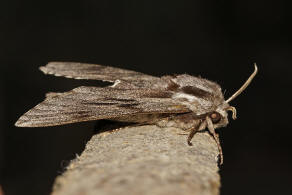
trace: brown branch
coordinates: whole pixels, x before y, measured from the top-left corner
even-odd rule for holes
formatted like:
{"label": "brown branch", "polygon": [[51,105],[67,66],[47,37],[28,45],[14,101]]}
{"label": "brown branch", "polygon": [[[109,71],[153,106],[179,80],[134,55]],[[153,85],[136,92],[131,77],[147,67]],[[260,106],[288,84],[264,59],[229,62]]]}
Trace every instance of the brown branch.
{"label": "brown branch", "polygon": [[187,135],[179,135],[183,131],[173,128],[162,128],[152,125],[129,127],[110,132],[104,132],[96,135],[87,143],[85,151],[81,155],[71,162],[64,174],[60,176],[56,179],[52,195],[59,195],[96,194],[117,195],[129,194],[148,195],[165,194],[169,195],[174,194],[185,194],[211,195],[219,194],[220,182],[220,177],[218,173],[217,161],[218,151],[217,146],[214,140],[207,132],[201,133],[197,133],[192,140],[193,146],[188,146],[186,140]]}

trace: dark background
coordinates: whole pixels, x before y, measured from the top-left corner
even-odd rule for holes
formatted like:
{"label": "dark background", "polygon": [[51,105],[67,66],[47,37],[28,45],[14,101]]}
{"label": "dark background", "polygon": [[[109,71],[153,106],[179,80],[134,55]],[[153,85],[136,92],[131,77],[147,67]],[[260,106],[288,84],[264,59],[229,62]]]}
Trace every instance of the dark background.
{"label": "dark background", "polygon": [[204,77],[218,82],[226,92],[226,98],[240,87],[253,70],[252,62],[257,62],[260,71],[254,81],[242,95],[232,102],[238,112],[238,120],[231,122],[228,127],[219,130],[225,158],[224,165],[221,170],[222,182],[222,194],[282,194],[291,192],[291,177],[292,171],[290,114],[291,106],[290,100],[292,51],[291,6],[285,1],[250,0],[240,1],[171,0],[123,1],[95,0],[71,1],[8,0],[0,4],[0,64],[1,68],[0,99],[0,176],[0,183],[7,194],[49,194],[55,177],[61,173],[71,159],[81,152],[93,133],[94,122],[47,128],[17,128],[13,125],[20,115],[44,99],[44,94],[49,91],[66,91],[81,85],[99,85],[99,82],[74,80],[43,75],[37,68],[51,61],[73,61],[103,64],[130,69],[154,75],[187,73]]}

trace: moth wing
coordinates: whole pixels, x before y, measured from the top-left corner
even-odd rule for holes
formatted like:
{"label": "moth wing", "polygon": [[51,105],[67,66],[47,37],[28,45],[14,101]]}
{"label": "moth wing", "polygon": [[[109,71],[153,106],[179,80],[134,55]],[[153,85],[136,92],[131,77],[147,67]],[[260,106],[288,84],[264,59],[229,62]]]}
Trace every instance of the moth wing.
{"label": "moth wing", "polygon": [[108,87],[104,88],[82,86],[61,94],[50,95],[42,102],[21,116],[15,125],[21,127],[38,127],[62,125],[64,124],[102,119],[108,119],[131,115],[147,113],[182,113],[191,111],[185,106],[180,104],[170,98],[170,92],[163,92],[158,90],[132,89],[124,89]]}
{"label": "moth wing", "polygon": [[71,62],[50,62],[45,66],[40,66],[40,70],[46,74],[49,74],[57,76],[61,76],[69,78],[80,79],[101,80],[103,81],[114,82],[118,80],[122,81],[126,81],[133,84],[138,87],[143,87],[148,86],[149,82],[150,82],[159,78],[138,72],[134,71],[117,68],[113,67],[94,64],[83,63]]}

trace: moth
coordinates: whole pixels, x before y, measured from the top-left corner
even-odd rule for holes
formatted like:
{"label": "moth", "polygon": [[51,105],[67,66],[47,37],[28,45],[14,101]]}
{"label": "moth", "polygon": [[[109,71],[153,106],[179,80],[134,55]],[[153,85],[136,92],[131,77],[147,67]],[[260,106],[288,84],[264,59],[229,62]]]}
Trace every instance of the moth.
{"label": "moth", "polygon": [[207,129],[214,139],[218,147],[220,158],[220,164],[223,164],[223,155],[218,134],[215,131],[216,128],[225,127],[228,123],[228,116],[227,111],[232,111],[232,119],[236,119],[236,111],[235,107],[230,106],[229,102],[238,96],[251,82],[257,73],[258,69],[254,63],[254,71],[240,89],[234,93],[231,97],[225,100],[220,86],[215,82],[199,77],[191,76],[187,74],[157,77],[133,71],[107,66],[92,64],[69,62],[51,62],[39,68],[43,73],[77,79],[86,79],[107,81],[113,83],[112,85],[105,87],[82,86],[67,92],[61,93],[47,93],[44,101],[40,103],[20,117],[15,125],[19,127],[38,127],[53,126],[92,120],[107,119],[125,122],[132,122],[142,124],[155,124],[162,127],[177,127],[189,132],[187,143],[192,146],[191,140],[197,132]]}

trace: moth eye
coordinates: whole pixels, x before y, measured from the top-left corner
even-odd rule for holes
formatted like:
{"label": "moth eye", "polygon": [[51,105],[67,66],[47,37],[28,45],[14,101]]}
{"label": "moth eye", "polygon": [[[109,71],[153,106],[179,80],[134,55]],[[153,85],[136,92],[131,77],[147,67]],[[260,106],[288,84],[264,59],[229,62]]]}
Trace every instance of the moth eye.
{"label": "moth eye", "polygon": [[210,114],[210,117],[213,123],[218,123],[221,119],[221,115],[218,113],[216,112],[214,112]]}

